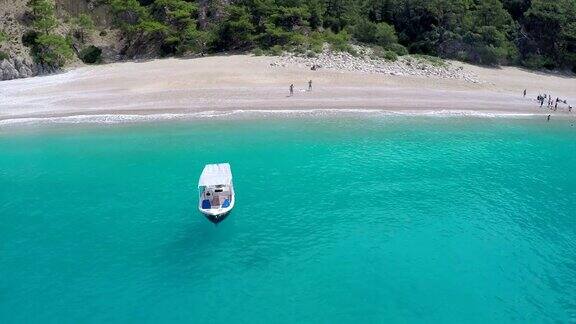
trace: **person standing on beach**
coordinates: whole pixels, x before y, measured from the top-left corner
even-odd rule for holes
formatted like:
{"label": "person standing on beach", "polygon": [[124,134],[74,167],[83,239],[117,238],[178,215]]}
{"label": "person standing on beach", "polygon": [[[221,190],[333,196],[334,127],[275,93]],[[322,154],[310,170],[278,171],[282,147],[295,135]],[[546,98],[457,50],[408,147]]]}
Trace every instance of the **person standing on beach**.
{"label": "person standing on beach", "polygon": [[308,83],[308,91],[312,91],[312,80],[309,80]]}
{"label": "person standing on beach", "polygon": [[290,96],[293,96],[294,92],[294,86],[292,83],[289,88]]}
{"label": "person standing on beach", "polygon": [[523,96],[525,99],[527,92],[527,91],[525,88],[523,92]]}

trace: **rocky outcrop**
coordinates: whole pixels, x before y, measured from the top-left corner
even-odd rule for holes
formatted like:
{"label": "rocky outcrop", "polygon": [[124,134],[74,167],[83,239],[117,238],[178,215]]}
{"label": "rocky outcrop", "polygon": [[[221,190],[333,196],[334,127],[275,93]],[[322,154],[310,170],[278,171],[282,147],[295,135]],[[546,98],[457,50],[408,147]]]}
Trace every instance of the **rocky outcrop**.
{"label": "rocky outcrop", "polygon": [[31,69],[32,65],[25,62],[21,59],[15,59],[11,58],[9,59],[5,59],[0,62],[0,80],[11,80],[13,79],[30,77],[35,75],[32,68]]}
{"label": "rocky outcrop", "polygon": [[21,58],[11,58],[0,61],[0,81],[31,77],[34,76],[54,73],[58,71],[58,69],[51,67],[44,66]]}
{"label": "rocky outcrop", "polygon": [[28,11],[26,4],[28,0],[13,0],[0,5],[0,29],[7,35],[7,39],[0,46],[0,51],[8,54],[10,58],[4,59],[0,59],[0,81],[31,77],[43,74],[52,73],[56,71],[54,68],[47,68],[34,62],[30,54],[30,49],[22,44],[21,37],[29,29],[26,12]]}

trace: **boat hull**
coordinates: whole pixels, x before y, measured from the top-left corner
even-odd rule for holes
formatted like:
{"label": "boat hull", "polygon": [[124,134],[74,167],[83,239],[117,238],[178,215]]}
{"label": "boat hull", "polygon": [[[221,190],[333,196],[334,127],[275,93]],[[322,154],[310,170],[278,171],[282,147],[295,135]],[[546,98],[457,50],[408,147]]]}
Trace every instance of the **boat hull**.
{"label": "boat hull", "polygon": [[206,218],[211,222],[215,224],[217,224],[221,222],[225,219],[227,218],[231,211],[229,211],[223,214],[215,215],[214,215],[203,213]]}
{"label": "boat hull", "polygon": [[199,206],[199,211],[211,222],[216,224],[222,221],[229,215],[232,210],[234,206],[234,200],[232,200],[232,202],[229,207],[225,208],[211,209],[203,209]]}

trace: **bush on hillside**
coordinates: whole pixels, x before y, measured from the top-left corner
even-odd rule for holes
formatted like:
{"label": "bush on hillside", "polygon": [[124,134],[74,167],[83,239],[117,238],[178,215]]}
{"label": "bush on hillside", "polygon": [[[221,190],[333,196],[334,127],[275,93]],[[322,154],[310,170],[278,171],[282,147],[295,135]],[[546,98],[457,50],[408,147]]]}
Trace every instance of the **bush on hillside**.
{"label": "bush on hillside", "polygon": [[399,56],[403,56],[408,54],[408,52],[407,48],[400,44],[396,43],[395,43],[385,47],[389,50],[394,52]]}
{"label": "bush on hillside", "polygon": [[73,57],[73,51],[67,39],[57,35],[40,35],[37,39],[37,43],[33,50],[33,55],[36,61],[42,64],[55,67],[63,67],[67,61]]}
{"label": "bush on hillside", "polygon": [[9,59],[9,55],[5,52],[4,51],[0,51],[0,61],[7,59]]}
{"label": "bush on hillside", "polygon": [[398,59],[398,55],[395,52],[391,51],[385,51],[384,54],[384,59],[388,60],[389,61],[396,61]]}
{"label": "bush on hillside", "polygon": [[102,59],[102,50],[99,48],[95,46],[91,45],[81,50],[78,56],[84,63],[88,64],[92,64],[101,63]]}
{"label": "bush on hillside", "polygon": [[398,42],[398,40],[394,27],[386,23],[382,22],[382,23],[377,24],[376,39],[376,43],[379,45],[384,47],[389,46]]}
{"label": "bush on hillside", "polygon": [[505,60],[507,54],[505,49],[501,47],[496,47],[489,45],[477,49],[479,57],[478,63],[486,65],[497,65],[501,63],[501,62]]}
{"label": "bush on hillside", "polygon": [[353,29],[353,35],[358,41],[366,43],[375,44],[384,47],[390,46],[398,41],[394,27],[384,22],[378,23],[374,23],[367,20],[363,20],[356,25]]}
{"label": "bush on hillside", "polygon": [[74,34],[83,44],[85,41],[86,35],[93,31],[95,29],[95,25],[92,19],[89,15],[85,14],[80,14],[79,16],[72,19],[72,23],[74,30]]}
{"label": "bush on hillside", "polygon": [[278,45],[275,45],[271,47],[268,52],[270,56],[278,56],[282,55],[284,50],[283,50],[282,46]]}
{"label": "bush on hillside", "polygon": [[350,35],[344,30],[337,34],[327,31],[324,35],[326,42],[330,44],[333,51],[347,52],[350,51],[351,47],[349,43],[350,39]]}
{"label": "bush on hillside", "polygon": [[438,57],[434,56],[425,55],[419,54],[413,54],[415,55],[411,55],[411,57],[419,61],[423,61],[434,66],[441,67],[446,67],[447,63],[442,59]]}
{"label": "bush on hillside", "polygon": [[398,55],[393,51],[389,50],[387,50],[379,46],[375,46],[372,50],[373,50],[372,58],[375,59],[384,59],[390,61],[395,61],[398,59]]}
{"label": "bush on hillside", "polygon": [[313,32],[308,35],[308,39],[309,49],[315,53],[321,53],[323,50],[324,43],[325,41],[323,35],[319,32]]}
{"label": "bush on hillside", "polygon": [[522,64],[527,67],[531,69],[542,69],[544,68],[549,69],[553,69],[554,67],[554,62],[550,59],[544,56],[535,54],[532,54],[522,61]]}
{"label": "bush on hillside", "polygon": [[39,33],[37,31],[33,30],[29,30],[25,32],[22,37],[22,42],[25,46],[29,47],[33,47],[37,45],[37,38],[39,37]]}
{"label": "bush on hillside", "polygon": [[375,43],[376,37],[377,28],[376,24],[367,20],[363,20],[357,24],[354,28],[353,36],[360,42],[369,43]]}

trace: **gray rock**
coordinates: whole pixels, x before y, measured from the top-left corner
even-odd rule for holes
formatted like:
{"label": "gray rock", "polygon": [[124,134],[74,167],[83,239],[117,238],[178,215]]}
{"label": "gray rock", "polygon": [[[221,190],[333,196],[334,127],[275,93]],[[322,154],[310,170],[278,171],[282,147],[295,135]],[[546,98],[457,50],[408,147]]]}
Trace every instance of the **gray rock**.
{"label": "gray rock", "polygon": [[12,58],[6,59],[0,62],[0,81],[31,77],[37,75],[37,70],[35,64],[18,57],[16,58]]}
{"label": "gray rock", "polygon": [[26,62],[24,59],[20,58],[15,58],[13,60],[14,62],[14,66],[18,72],[19,74],[19,78],[25,78],[34,76],[34,74],[32,70],[33,64],[30,62]]}
{"label": "gray rock", "polygon": [[297,55],[290,53],[285,53],[274,61],[270,66],[284,66],[291,65],[302,68],[308,68],[313,65],[319,66],[320,65],[328,69],[339,71],[358,71],[364,73],[383,73],[389,75],[404,75],[419,76],[427,78],[452,79],[457,79],[473,83],[481,83],[475,75],[471,74],[460,67],[456,67],[447,62],[446,66],[438,67],[433,65],[429,62],[421,60],[417,58],[406,57],[402,57],[397,61],[393,62],[378,58],[374,58],[372,49],[358,46],[352,45],[357,52],[367,54],[363,56],[353,56],[348,53],[334,52],[330,51],[329,47],[325,44],[323,52],[313,57],[309,57],[304,55]]}
{"label": "gray rock", "polygon": [[2,80],[10,80],[14,79],[19,78],[19,73],[17,69],[15,68],[11,59],[4,59],[0,64],[0,70],[2,70]]}
{"label": "gray rock", "polygon": [[36,64],[34,70],[36,71],[35,75],[46,75],[56,73],[59,71],[57,68],[51,66],[39,64]]}

